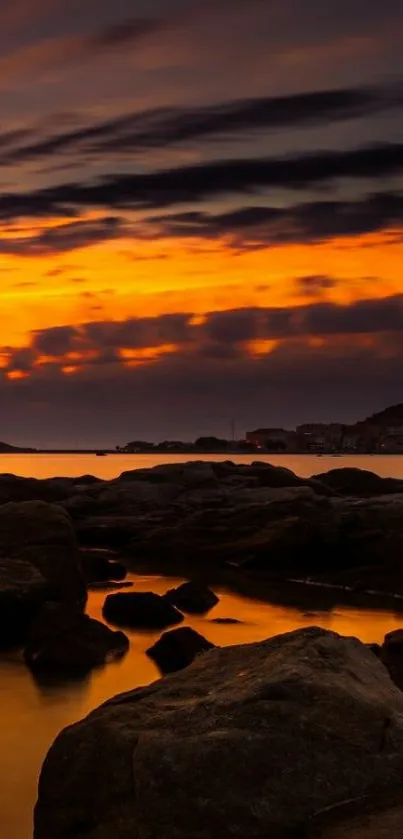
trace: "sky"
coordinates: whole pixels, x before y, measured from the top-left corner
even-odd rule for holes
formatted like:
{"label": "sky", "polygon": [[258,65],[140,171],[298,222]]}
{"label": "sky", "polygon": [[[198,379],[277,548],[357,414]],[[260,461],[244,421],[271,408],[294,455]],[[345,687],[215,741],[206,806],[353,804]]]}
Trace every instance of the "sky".
{"label": "sky", "polygon": [[132,439],[192,439],[202,433],[229,436],[233,420],[239,435],[257,426],[286,426],[312,420],[354,422],[403,398],[403,4],[395,0],[206,0],[1,0],[0,17],[0,439],[16,444],[40,446],[119,446]]}

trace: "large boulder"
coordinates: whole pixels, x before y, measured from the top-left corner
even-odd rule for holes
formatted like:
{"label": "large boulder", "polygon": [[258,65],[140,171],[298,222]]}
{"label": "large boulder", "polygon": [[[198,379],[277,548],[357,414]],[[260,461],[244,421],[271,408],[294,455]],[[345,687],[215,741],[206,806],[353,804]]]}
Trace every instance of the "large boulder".
{"label": "large boulder", "polygon": [[43,501],[50,503],[54,503],[62,500],[68,497],[72,491],[72,484],[71,479],[57,478],[53,478],[41,480],[7,474],[2,474],[0,477],[0,505],[10,502]]}
{"label": "large boulder", "polygon": [[18,560],[0,558],[0,649],[10,648],[14,646],[21,646],[24,642],[30,625],[38,609],[50,594],[50,587],[38,569],[29,563]]}
{"label": "large boulder", "polygon": [[184,583],[175,589],[171,589],[165,594],[165,598],[179,610],[191,614],[205,614],[211,610],[219,601],[218,596],[210,589],[204,585],[190,581]]}
{"label": "large boulder", "polygon": [[39,571],[52,590],[52,595],[55,600],[65,600],[85,603],[86,595],[85,585],[79,561],[75,535],[71,520],[65,511],[60,506],[38,501],[29,501],[18,503],[9,503],[0,507],[0,557],[28,562]]}
{"label": "large boulder", "polygon": [[136,518],[132,515],[112,515],[94,515],[77,521],[76,526],[76,532],[79,544],[84,547],[96,548],[114,550],[122,550],[127,546],[136,533]]}
{"label": "large boulder", "polygon": [[172,631],[164,633],[158,641],[151,647],[147,651],[147,655],[155,662],[162,673],[166,674],[178,671],[190,665],[197,656],[215,647],[216,646],[190,627],[182,627]]}
{"label": "large boulder", "polygon": [[181,613],[163,597],[151,592],[135,592],[133,593],[120,593],[108,595],[105,601],[103,609],[103,615],[106,621],[114,625],[146,629],[163,629],[181,623],[184,619]]}
{"label": "large boulder", "polygon": [[148,686],[115,698],[60,734],[44,762],[39,785],[39,797],[35,813],[35,839],[181,839],[243,839],[285,839],[306,835],[305,826],[315,814],[347,800],[368,796],[375,803],[385,790],[400,790],[403,770],[403,697],[378,659],[359,641],[313,627],[251,645],[213,650],[197,658],[189,668]]}
{"label": "large boulder", "polygon": [[383,478],[373,472],[356,468],[349,467],[330,470],[329,472],[320,474],[313,476],[313,479],[336,491],[342,495],[364,497],[370,497],[403,492],[403,481],[398,479],[388,478]]}
{"label": "large boulder", "polygon": [[129,640],[123,632],[114,632],[102,623],[64,605],[53,603],[46,603],[36,617],[30,629],[25,650],[25,661],[34,671],[69,672],[74,671],[85,672],[116,658],[120,658],[129,650]]}
{"label": "large boulder", "polygon": [[133,528],[133,537],[128,548],[136,554],[161,561],[165,556],[193,564],[233,564],[256,563],[275,573],[302,568],[311,570],[317,560],[322,567],[325,548],[334,540],[338,540],[339,517],[328,498],[317,495],[311,488],[300,486],[280,489],[266,488],[252,489],[233,494],[219,503],[199,504],[168,512],[143,530]]}

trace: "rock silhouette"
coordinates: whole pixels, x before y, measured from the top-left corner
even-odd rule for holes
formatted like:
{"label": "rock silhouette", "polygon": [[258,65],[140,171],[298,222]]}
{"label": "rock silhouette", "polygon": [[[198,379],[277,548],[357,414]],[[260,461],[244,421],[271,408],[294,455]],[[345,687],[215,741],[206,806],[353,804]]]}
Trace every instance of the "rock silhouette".
{"label": "rock silhouette", "polygon": [[74,836],[84,839],[143,837],[150,839],[195,839],[202,837],[286,839],[314,835],[310,827],[320,812],[336,810],[348,799],[368,800],[375,810],[384,795],[400,795],[403,766],[403,694],[395,686],[380,661],[360,641],[310,627],[256,644],[212,650],[198,657],[190,667],[148,686],[116,697],[58,736],[43,765],[35,814],[35,839],[69,839]]}

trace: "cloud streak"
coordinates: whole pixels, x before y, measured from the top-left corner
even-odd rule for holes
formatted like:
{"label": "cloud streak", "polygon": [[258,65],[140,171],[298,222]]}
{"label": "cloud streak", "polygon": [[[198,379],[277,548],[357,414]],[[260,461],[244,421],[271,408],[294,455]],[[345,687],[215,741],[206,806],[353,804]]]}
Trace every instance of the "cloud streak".
{"label": "cloud streak", "polygon": [[[287,96],[245,99],[195,108],[166,108],[133,113],[114,119],[81,127],[76,130],[64,132],[15,147],[16,141],[25,139],[24,134],[19,138],[17,132],[0,137],[0,146],[9,147],[0,161],[3,165],[36,160],[58,153],[78,154],[83,158],[98,155],[134,154],[148,149],[162,148],[176,144],[222,136],[228,141],[247,131],[249,136],[254,132],[289,127],[302,128],[325,125],[335,122],[366,117],[389,110],[402,109],[403,98],[398,85],[386,87],[340,89],[301,93]],[[134,22],[132,27],[119,27],[95,37],[94,44],[118,43],[119,37],[123,40],[146,33],[156,23],[146,21],[141,24]]]}
{"label": "cloud streak", "polygon": [[266,206],[249,206],[225,213],[219,214],[197,211],[153,217],[149,222],[162,232],[171,236],[209,239],[227,237],[234,246],[249,247],[272,245],[283,245],[293,243],[316,243],[339,237],[362,235],[401,226],[403,222],[403,195],[399,193],[376,193],[359,200],[345,201],[330,200],[306,202],[282,208]]}
{"label": "cloud streak", "polygon": [[112,216],[92,221],[78,221],[64,224],[49,228],[38,234],[29,236],[14,236],[0,237],[0,253],[17,256],[30,257],[49,255],[55,255],[93,246],[124,236],[123,223],[117,218]]}
{"label": "cloud streak", "polygon": [[[7,369],[34,370],[41,366],[43,356],[47,357],[47,362],[61,366],[72,363],[78,368],[113,363],[125,364],[129,361],[154,360],[156,356],[145,357],[141,351],[158,349],[181,358],[183,354],[221,359],[248,356],[250,342],[259,341],[287,342],[305,341],[312,337],[330,339],[340,336],[349,336],[353,339],[359,336],[395,334],[400,337],[403,332],[403,295],[399,294],[384,298],[361,300],[346,306],[330,302],[318,302],[297,306],[235,309],[208,313],[202,323],[194,321],[190,313],[163,314],[157,317],[131,318],[121,321],[102,321],[46,328],[32,333],[29,346],[22,348],[3,347],[1,351],[9,360]],[[127,355],[124,351],[134,351]]]}
{"label": "cloud streak", "polygon": [[6,220],[21,217],[54,215],[70,213],[74,214],[88,207],[101,207],[151,210],[191,203],[198,203],[221,196],[265,193],[271,189],[298,190],[309,190],[344,179],[356,181],[380,180],[401,174],[403,170],[403,144],[389,143],[343,151],[331,151],[305,155],[259,159],[222,160],[211,163],[181,167],[140,174],[127,174],[110,176],[94,183],[71,183],[24,193],[4,193],[0,198],[0,218]]}

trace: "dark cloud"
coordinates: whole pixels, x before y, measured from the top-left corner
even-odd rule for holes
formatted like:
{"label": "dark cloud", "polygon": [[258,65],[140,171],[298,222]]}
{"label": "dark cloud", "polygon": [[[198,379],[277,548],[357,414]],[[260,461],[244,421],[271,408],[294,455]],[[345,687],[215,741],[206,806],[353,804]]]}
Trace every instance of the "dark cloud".
{"label": "dark cloud", "polygon": [[[35,360],[35,351],[32,347],[14,349],[9,351],[9,364],[8,368],[10,371],[17,370],[23,372],[27,372],[31,370]],[[8,348],[4,348],[6,353],[7,353]]]}
{"label": "dark cloud", "polygon": [[202,237],[209,238],[228,236],[236,246],[255,246],[269,244],[273,245],[300,242],[317,242],[341,236],[353,236],[383,230],[401,224],[403,219],[403,195],[399,193],[378,193],[359,200],[345,201],[330,200],[301,203],[283,208],[258,206],[252,206],[220,214],[196,211],[155,217],[150,221],[166,234],[177,237]]}
{"label": "dark cloud", "polygon": [[[202,433],[229,434],[231,416],[237,420],[237,433],[265,424],[294,427],[296,423],[314,420],[352,422],[390,404],[401,401],[403,360],[402,343],[399,335],[395,341],[364,347],[354,339],[325,347],[313,346],[303,339],[282,343],[269,355],[259,358],[227,352],[204,355],[191,353],[164,357],[153,363],[130,367],[117,364],[113,355],[104,364],[85,368],[77,375],[63,376],[55,366],[48,366],[33,377],[22,380],[0,382],[0,393],[4,415],[3,436],[11,441],[34,445],[65,444],[99,446],[122,444],[137,436],[158,439],[195,437]],[[106,410],[106,397],[110,409]]]}
{"label": "dark cloud", "polygon": [[322,336],[372,334],[403,331],[403,295],[395,295],[387,298],[362,300],[346,305],[340,305],[329,302],[318,302],[303,306],[236,310],[212,313],[207,318],[204,330],[209,338],[218,343],[236,343],[253,339],[260,340],[281,340],[304,336]]}
{"label": "dark cloud", "polygon": [[88,46],[96,50],[113,47],[118,48],[130,45],[150,35],[165,29],[166,27],[166,21],[160,18],[141,18],[137,19],[128,19],[124,22],[109,26],[92,36],[88,38]]}
{"label": "dark cloud", "polygon": [[[49,228],[34,236],[28,237],[10,237],[0,239],[0,253],[25,256],[41,256],[45,254],[58,254],[96,245],[123,235],[123,227],[119,219],[112,217],[107,217],[96,221],[78,221]],[[48,276],[57,276],[61,273],[61,269],[54,269]]]}
{"label": "dark cloud", "polygon": [[306,296],[314,296],[316,297],[324,292],[334,288],[337,284],[337,280],[333,277],[322,275],[311,275],[300,277],[296,280],[296,284],[301,293]]}
{"label": "dark cloud", "polygon": [[[190,202],[199,202],[221,195],[263,192],[271,187],[287,189],[308,189],[343,178],[363,180],[384,178],[401,173],[403,169],[403,144],[393,143],[344,151],[335,151],[284,158],[229,160],[140,174],[128,174],[112,176],[95,183],[71,183],[27,193],[4,193],[0,198],[0,219],[9,219],[25,216],[43,216],[61,213],[74,215],[84,208],[91,207],[158,209]],[[388,208],[394,200],[393,196],[387,196]],[[190,222],[193,216],[183,216],[181,220]],[[251,208],[254,215],[254,224],[257,208]],[[276,211],[271,209],[273,219]],[[330,203],[323,206],[330,209]],[[400,199],[396,198],[396,206]]]}
{"label": "dark cloud", "polygon": [[38,331],[33,334],[32,349],[38,354],[43,354],[53,356],[63,356],[77,348],[76,346],[78,335],[78,331],[76,327],[72,326],[57,326]]}
{"label": "dark cloud", "polygon": [[[157,317],[129,318],[122,321],[101,321],[72,325],[52,327],[32,332],[32,339],[27,351],[32,367],[42,355],[58,358],[61,365],[69,361],[69,353],[77,354],[77,366],[105,363],[105,359],[123,362],[119,350],[139,350],[172,347],[178,357],[185,353],[215,358],[222,358],[248,354],[247,345],[249,341],[264,340],[286,342],[316,337],[373,335],[403,332],[403,295],[395,295],[388,298],[361,300],[345,306],[330,302],[317,302],[300,306],[282,307],[248,308],[210,312],[202,323],[194,323],[190,313],[163,314]],[[14,369],[18,367],[16,360],[25,349],[2,348],[9,355]]]}
{"label": "dark cloud", "polygon": [[152,318],[132,318],[119,322],[98,322],[85,325],[82,329],[82,333],[90,346],[96,348],[118,348],[137,349],[152,347],[156,347],[167,344],[183,344],[191,341],[192,333],[190,323],[191,315],[184,313],[168,314]]}
{"label": "dark cloud", "polygon": [[[143,349],[175,344],[183,346],[192,341],[191,315],[186,313],[174,313],[152,318],[131,318],[121,321],[97,321],[83,324],[51,327],[36,331],[32,335],[32,363],[38,356],[45,355],[60,358],[62,364],[70,352],[82,354],[84,365],[88,360],[88,352],[93,353],[93,360],[97,363],[111,357],[118,361],[117,351],[121,349]],[[97,296],[89,292],[84,292],[85,297],[91,299]],[[103,294],[109,293],[113,290],[106,289]]]}
{"label": "dark cloud", "polygon": [[[269,421],[277,425],[292,425],[310,419],[352,421],[401,398],[403,383],[403,294],[386,298],[358,301],[346,306],[321,302],[283,308],[246,309],[208,313],[204,323],[194,323],[190,314],[182,313],[162,316],[47,328],[33,333],[30,347],[2,348],[2,356],[9,359],[7,372],[21,371],[31,375],[25,379],[0,381],[0,391],[5,420],[2,433],[12,440],[44,445],[59,440],[97,445],[123,443],[142,431],[153,439],[196,435],[205,432],[224,434],[230,417],[236,417],[240,432]],[[133,367],[125,365],[119,351],[123,348],[142,351],[148,347],[162,347],[168,343],[177,346],[173,354],[142,355],[146,362]],[[252,340],[276,340],[268,354],[254,358],[247,347]],[[60,369],[67,365],[79,368],[74,376],[64,376]],[[322,336],[321,346],[312,342],[312,336]],[[105,395],[111,410],[105,410]],[[29,414],[29,435],[25,423]],[[44,364],[44,356],[53,361]]]}
{"label": "dark cloud", "polygon": [[[86,155],[101,155],[133,152],[221,135],[228,141],[239,133],[290,126],[297,127],[319,126],[338,121],[369,116],[389,109],[402,108],[403,96],[398,86],[373,88],[328,90],[300,93],[287,96],[246,99],[195,108],[168,108],[138,112],[105,122],[93,124],[38,140],[27,145],[17,144],[20,133],[22,141],[34,131],[10,132],[0,137],[0,145],[11,147],[0,161],[3,165],[45,157],[64,152]],[[114,37],[130,37],[131,27],[118,27]],[[134,23],[134,32],[140,24]]]}

